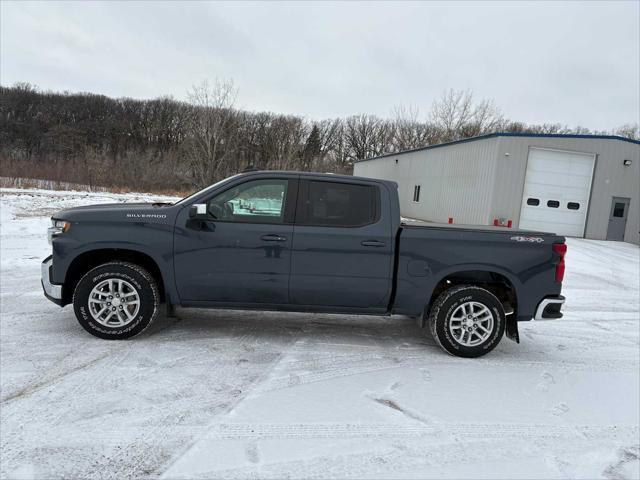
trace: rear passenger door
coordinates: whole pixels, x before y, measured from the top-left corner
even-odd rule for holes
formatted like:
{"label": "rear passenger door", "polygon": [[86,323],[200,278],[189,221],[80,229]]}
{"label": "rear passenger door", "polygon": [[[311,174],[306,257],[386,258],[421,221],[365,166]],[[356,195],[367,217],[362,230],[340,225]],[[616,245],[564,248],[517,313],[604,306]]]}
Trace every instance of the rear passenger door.
{"label": "rear passenger door", "polygon": [[291,304],[334,308],[339,307],[385,311],[390,297],[393,262],[393,239],[389,211],[383,212],[380,205],[389,205],[388,192],[376,184],[342,180],[301,179],[299,190],[293,239],[289,291]]}

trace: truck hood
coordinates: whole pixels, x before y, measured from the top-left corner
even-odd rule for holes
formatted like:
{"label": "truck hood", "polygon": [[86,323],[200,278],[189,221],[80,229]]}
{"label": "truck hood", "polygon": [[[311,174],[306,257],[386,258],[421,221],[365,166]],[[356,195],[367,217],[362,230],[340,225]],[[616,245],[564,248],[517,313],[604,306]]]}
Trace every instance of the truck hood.
{"label": "truck hood", "polygon": [[124,222],[135,221],[160,221],[174,218],[176,210],[175,205],[158,203],[115,203],[111,204],[102,204],[82,206],[59,211],[52,215],[52,218],[74,222],[81,221],[105,221],[116,222],[120,221]]}

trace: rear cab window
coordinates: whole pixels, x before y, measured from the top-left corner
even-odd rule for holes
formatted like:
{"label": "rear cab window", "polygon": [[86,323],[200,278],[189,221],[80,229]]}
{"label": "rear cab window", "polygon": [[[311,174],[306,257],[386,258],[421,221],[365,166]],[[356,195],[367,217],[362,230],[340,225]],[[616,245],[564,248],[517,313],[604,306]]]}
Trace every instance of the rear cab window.
{"label": "rear cab window", "polygon": [[379,204],[380,200],[378,187],[372,185],[316,180],[309,180],[301,182],[296,221],[297,225],[336,227],[359,227],[375,223],[378,219],[380,210]]}

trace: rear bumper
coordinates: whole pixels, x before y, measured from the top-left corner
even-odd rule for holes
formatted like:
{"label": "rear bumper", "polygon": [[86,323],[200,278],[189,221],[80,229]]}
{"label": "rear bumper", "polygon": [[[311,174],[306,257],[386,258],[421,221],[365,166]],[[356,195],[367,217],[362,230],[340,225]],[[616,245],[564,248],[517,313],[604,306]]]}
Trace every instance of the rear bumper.
{"label": "rear bumper", "polygon": [[41,264],[41,282],[46,299],[47,298],[54,303],[61,306],[63,305],[62,292],[62,285],[54,284],[51,281],[51,269],[53,262],[52,256],[48,256]]}
{"label": "rear bumper", "polygon": [[560,310],[565,301],[565,297],[561,295],[550,296],[543,299],[538,305],[534,319],[537,320],[552,320],[562,318],[563,315]]}

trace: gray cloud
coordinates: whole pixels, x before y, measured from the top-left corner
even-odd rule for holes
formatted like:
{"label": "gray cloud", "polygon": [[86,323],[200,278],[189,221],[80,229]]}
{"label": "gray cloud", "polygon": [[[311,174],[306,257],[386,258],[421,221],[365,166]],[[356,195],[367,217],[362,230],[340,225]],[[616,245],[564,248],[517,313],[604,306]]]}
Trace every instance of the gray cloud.
{"label": "gray cloud", "polygon": [[300,114],[314,119],[368,112],[389,117],[394,104],[416,105],[425,115],[434,100],[447,88],[472,89],[478,97],[493,98],[508,117],[532,123],[555,122],[606,130],[640,118],[640,2],[424,3],[177,3],[64,2],[27,3],[2,1],[0,9],[0,82],[4,85],[26,80],[44,89],[95,92],[113,96],[150,98],[168,94],[183,100],[189,87],[207,77],[233,78],[239,88],[239,103],[243,108]]}

